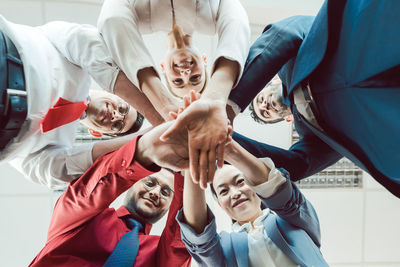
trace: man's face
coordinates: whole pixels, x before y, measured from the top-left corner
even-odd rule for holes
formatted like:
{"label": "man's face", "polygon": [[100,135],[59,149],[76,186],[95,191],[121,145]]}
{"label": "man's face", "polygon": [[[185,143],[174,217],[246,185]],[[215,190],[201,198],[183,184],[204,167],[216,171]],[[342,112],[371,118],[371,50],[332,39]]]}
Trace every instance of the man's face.
{"label": "man's face", "polygon": [[121,98],[115,95],[102,90],[91,90],[89,93],[91,100],[86,111],[86,117],[81,122],[90,128],[101,133],[112,134],[116,134],[123,133],[129,130],[136,121],[138,116],[136,110]]}
{"label": "man's face", "polygon": [[202,57],[196,50],[191,47],[184,47],[177,49],[176,48],[169,50],[164,61],[161,66],[162,70],[165,75],[170,88],[175,95],[179,97],[189,94],[190,90],[193,90],[200,93],[204,86],[206,80],[205,63],[205,57]]}
{"label": "man's face", "polygon": [[283,103],[282,94],[282,83],[274,83],[265,87],[256,97],[253,101],[254,112],[256,113],[257,117],[266,122],[273,123],[271,122],[279,121],[283,119],[287,116],[291,114],[290,108]]}
{"label": "man's face", "polygon": [[174,194],[173,187],[173,181],[174,177],[172,173],[163,169],[159,172],[151,175],[142,179],[133,185],[131,189],[129,190],[125,205],[129,210],[143,221],[150,224],[154,223],[160,219],[168,210]]}

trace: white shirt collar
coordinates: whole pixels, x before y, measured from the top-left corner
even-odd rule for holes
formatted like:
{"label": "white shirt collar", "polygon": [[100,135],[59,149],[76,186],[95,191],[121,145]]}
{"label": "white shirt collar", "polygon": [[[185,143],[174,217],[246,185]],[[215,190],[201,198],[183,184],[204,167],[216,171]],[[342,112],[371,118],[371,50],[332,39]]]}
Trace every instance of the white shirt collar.
{"label": "white shirt collar", "polygon": [[[238,225],[240,224],[236,222],[232,225],[232,230],[235,232],[241,232],[245,231],[248,233],[250,233],[253,229],[252,224],[249,222],[246,223],[242,225]],[[255,220],[253,224],[255,228],[263,228],[263,223],[267,216],[268,216],[270,212],[271,211],[267,208],[263,210],[263,214],[257,218]]]}

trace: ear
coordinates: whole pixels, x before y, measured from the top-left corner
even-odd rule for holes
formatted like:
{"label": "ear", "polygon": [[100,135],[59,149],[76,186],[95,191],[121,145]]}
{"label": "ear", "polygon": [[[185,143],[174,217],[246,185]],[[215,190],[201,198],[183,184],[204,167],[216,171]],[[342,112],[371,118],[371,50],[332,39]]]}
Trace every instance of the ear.
{"label": "ear", "polygon": [[89,128],[88,131],[93,137],[97,138],[101,138],[103,135],[103,134],[99,132]]}
{"label": "ear", "polygon": [[163,60],[161,63],[160,61],[161,72],[164,73],[165,73],[165,63]]}
{"label": "ear", "polygon": [[294,119],[293,115],[291,114],[284,117],[284,118],[286,122],[292,122]]}

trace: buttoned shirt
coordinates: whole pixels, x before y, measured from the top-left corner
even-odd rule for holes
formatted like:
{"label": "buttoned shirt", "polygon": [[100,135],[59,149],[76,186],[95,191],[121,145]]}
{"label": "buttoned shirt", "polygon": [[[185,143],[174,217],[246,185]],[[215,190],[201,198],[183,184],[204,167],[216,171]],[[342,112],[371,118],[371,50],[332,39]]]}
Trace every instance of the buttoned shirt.
{"label": "buttoned shirt", "polygon": [[112,61],[102,40],[95,27],[87,25],[81,25],[63,22],[54,22],[38,27],[33,27],[11,23],[0,15],[0,28],[14,43],[20,55],[23,65],[27,96],[28,111],[26,120],[22,126],[19,133],[0,154],[0,160],[3,162],[7,161],[29,179],[35,182],[43,184],[55,189],[65,188],[69,182],[78,177],[92,164],[92,143],[73,147],[74,135],[79,124],[78,120],[43,134],[40,130],[40,123],[47,112],[57,101],[61,97],[73,102],[81,101],[87,98],[91,82],[90,75],[102,87],[111,92],[120,69]]}
{"label": "buttoned shirt", "polygon": [[[29,266],[102,266],[105,262],[123,235],[132,230],[125,224],[125,218],[131,214],[124,205],[117,210],[108,207],[119,195],[128,189],[137,181],[153,173],[134,160],[137,137],[120,149],[105,155],[98,159],[88,171],[78,179],[71,183],[64,194],[58,200],[54,209],[45,246]],[[190,266],[190,256],[180,238],[180,229],[175,219],[176,212],[182,207],[183,191],[183,177],[179,176],[174,179],[174,189],[175,193],[171,204],[165,228],[161,236],[149,235],[151,225],[145,225],[144,232],[139,233],[139,249],[134,266],[163,266],[167,267],[176,266]]]}
{"label": "buttoned shirt", "polygon": [[[160,31],[170,32],[172,28],[172,9],[170,0],[105,0],[98,21],[98,27],[109,49],[113,59],[135,85],[140,88],[137,77],[138,71],[147,67],[154,67],[155,65],[150,53],[144,43],[142,35]],[[208,35],[218,35],[218,42],[214,56],[211,62],[212,69],[211,74],[214,70],[216,61],[222,57],[237,62],[240,66],[240,71],[237,81],[240,79],[248,53],[250,40],[250,29],[247,15],[239,0],[202,0],[198,1],[186,0],[173,0],[177,25],[181,27],[185,34],[190,34],[197,32]]]}

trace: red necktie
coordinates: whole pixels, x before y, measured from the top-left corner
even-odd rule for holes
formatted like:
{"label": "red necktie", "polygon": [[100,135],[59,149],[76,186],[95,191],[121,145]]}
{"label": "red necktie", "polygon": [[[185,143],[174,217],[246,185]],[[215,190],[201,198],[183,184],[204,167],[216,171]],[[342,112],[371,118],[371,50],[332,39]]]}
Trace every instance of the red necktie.
{"label": "red necktie", "polygon": [[87,100],[82,101],[74,103],[60,97],[54,107],[50,108],[40,124],[41,132],[44,133],[52,130],[63,125],[70,123],[80,118],[82,114],[87,108]]}

